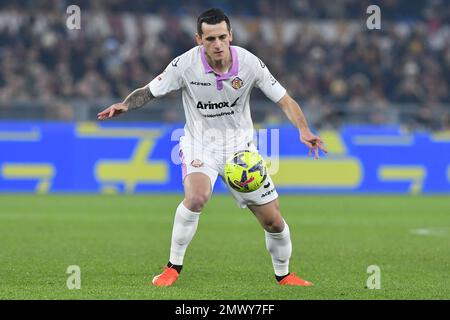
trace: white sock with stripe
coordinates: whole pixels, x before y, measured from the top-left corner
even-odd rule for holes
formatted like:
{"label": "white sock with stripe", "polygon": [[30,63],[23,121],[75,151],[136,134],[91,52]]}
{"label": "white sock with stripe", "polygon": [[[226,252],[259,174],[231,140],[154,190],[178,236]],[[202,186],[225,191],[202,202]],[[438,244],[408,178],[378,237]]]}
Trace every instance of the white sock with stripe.
{"label": "white sock with stripe", "polygon": [[289,260],[291,256],[292,250],[292,243],[291,243],[289,227],[283,219],[285,226],[283,231],[279,233],[270,233],[266,231],[265,232],[266,247],[270,254],[272,259],[273,268],[276,276],[283,276],[289,273]]}
{"label": "white sock with stripe", "polygon": [[198,224],[200,212],[194,212],[188,209],[184,205],[182,201],[177,208],[174,220],[171,243],[170,256],[169,262],[175,265],[182,265],[185,253],[188,246],[195,234]]}

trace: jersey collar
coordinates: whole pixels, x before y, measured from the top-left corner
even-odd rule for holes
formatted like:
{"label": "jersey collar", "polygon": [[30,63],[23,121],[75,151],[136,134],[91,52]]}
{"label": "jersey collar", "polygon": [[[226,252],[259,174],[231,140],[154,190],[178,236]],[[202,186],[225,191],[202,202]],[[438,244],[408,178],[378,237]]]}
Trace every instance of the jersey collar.
{"label": "jersey collar", "polygon": [[232,65],[230,69],[227,73],[221,74],[216,73],[207,61],[204,48],[202,45],[201,50],[201,60],[205,69],[205,73],[214,73],[216,80],[217,90],[222,90],[223,89],[223,85],[222,81],[230,78],[233,76],[237,76],[238,72],[239,66],[238,56],[236,50],[233,46],[230,46],[230,51],[232,58]]}

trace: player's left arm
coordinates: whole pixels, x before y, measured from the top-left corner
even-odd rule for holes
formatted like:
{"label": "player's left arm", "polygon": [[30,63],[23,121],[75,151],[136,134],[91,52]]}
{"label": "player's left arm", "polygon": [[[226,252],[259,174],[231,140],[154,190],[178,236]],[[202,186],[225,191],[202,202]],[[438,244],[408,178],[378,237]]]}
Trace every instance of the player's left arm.
{"label": "player's left arm", "polygon": [[305,116],[299,104],[286,93],[277,103],[278,105],[283,111],[292,124],[299,130],[300,138],[301,142],[305,144],[309,149],[310,156],[314,150],[316,160],[319,158],[319,149],[326,153],[327,151],[323,144],[322,139],[318,136],[314,135],[311,131],[309,127]]}

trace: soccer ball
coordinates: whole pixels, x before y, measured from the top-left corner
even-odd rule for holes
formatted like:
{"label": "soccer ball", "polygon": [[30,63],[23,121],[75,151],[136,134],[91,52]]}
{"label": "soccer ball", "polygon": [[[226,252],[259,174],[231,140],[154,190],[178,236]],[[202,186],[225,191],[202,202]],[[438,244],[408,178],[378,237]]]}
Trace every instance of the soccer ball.
{"label": "soccer ball", "polygon": [[248,193],[256,190],[263,184],[267,177],[267,172],[264,160],[258,152],[245,150],[237,152],[226,162],[224,172],[226,181],[230,187],[239,192]]}

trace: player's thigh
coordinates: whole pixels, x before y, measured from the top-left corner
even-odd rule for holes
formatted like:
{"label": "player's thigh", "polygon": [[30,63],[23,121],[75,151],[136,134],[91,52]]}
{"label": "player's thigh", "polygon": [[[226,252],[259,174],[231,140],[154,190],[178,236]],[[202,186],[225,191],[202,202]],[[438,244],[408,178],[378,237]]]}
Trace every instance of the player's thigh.
{"label": "player's thigh", "polygon": [[211,196],[212,190],[211,178],[207,174],[200,172],[193,172],[188,174],[187,174],[184,180],[184,186],[185,198],[189,200],[189,199],[193,199],[197,197],[201,197],[206,202],[209,198]]}
{"label": "player's thigh", "polygon": [[193,148],[193,146],[180,140],[180,156],[182,163],[182,178],[185,194],[185,200],[184,202],[188,209],[195,211],[200,211],[205,203],[209,200],[216,180],[218,175],[218,171],[215,163],[204,149],[200,148]]}
{"label": "player's thigh", "polygon": [[252,211],[255,216],[265,230],[272,233],[276,233],[281,232],[284,228],[284,222],[280,212],[278,198],[277,198],[269,202],[261,205],[256,205],[248,204],[248,208]]}

